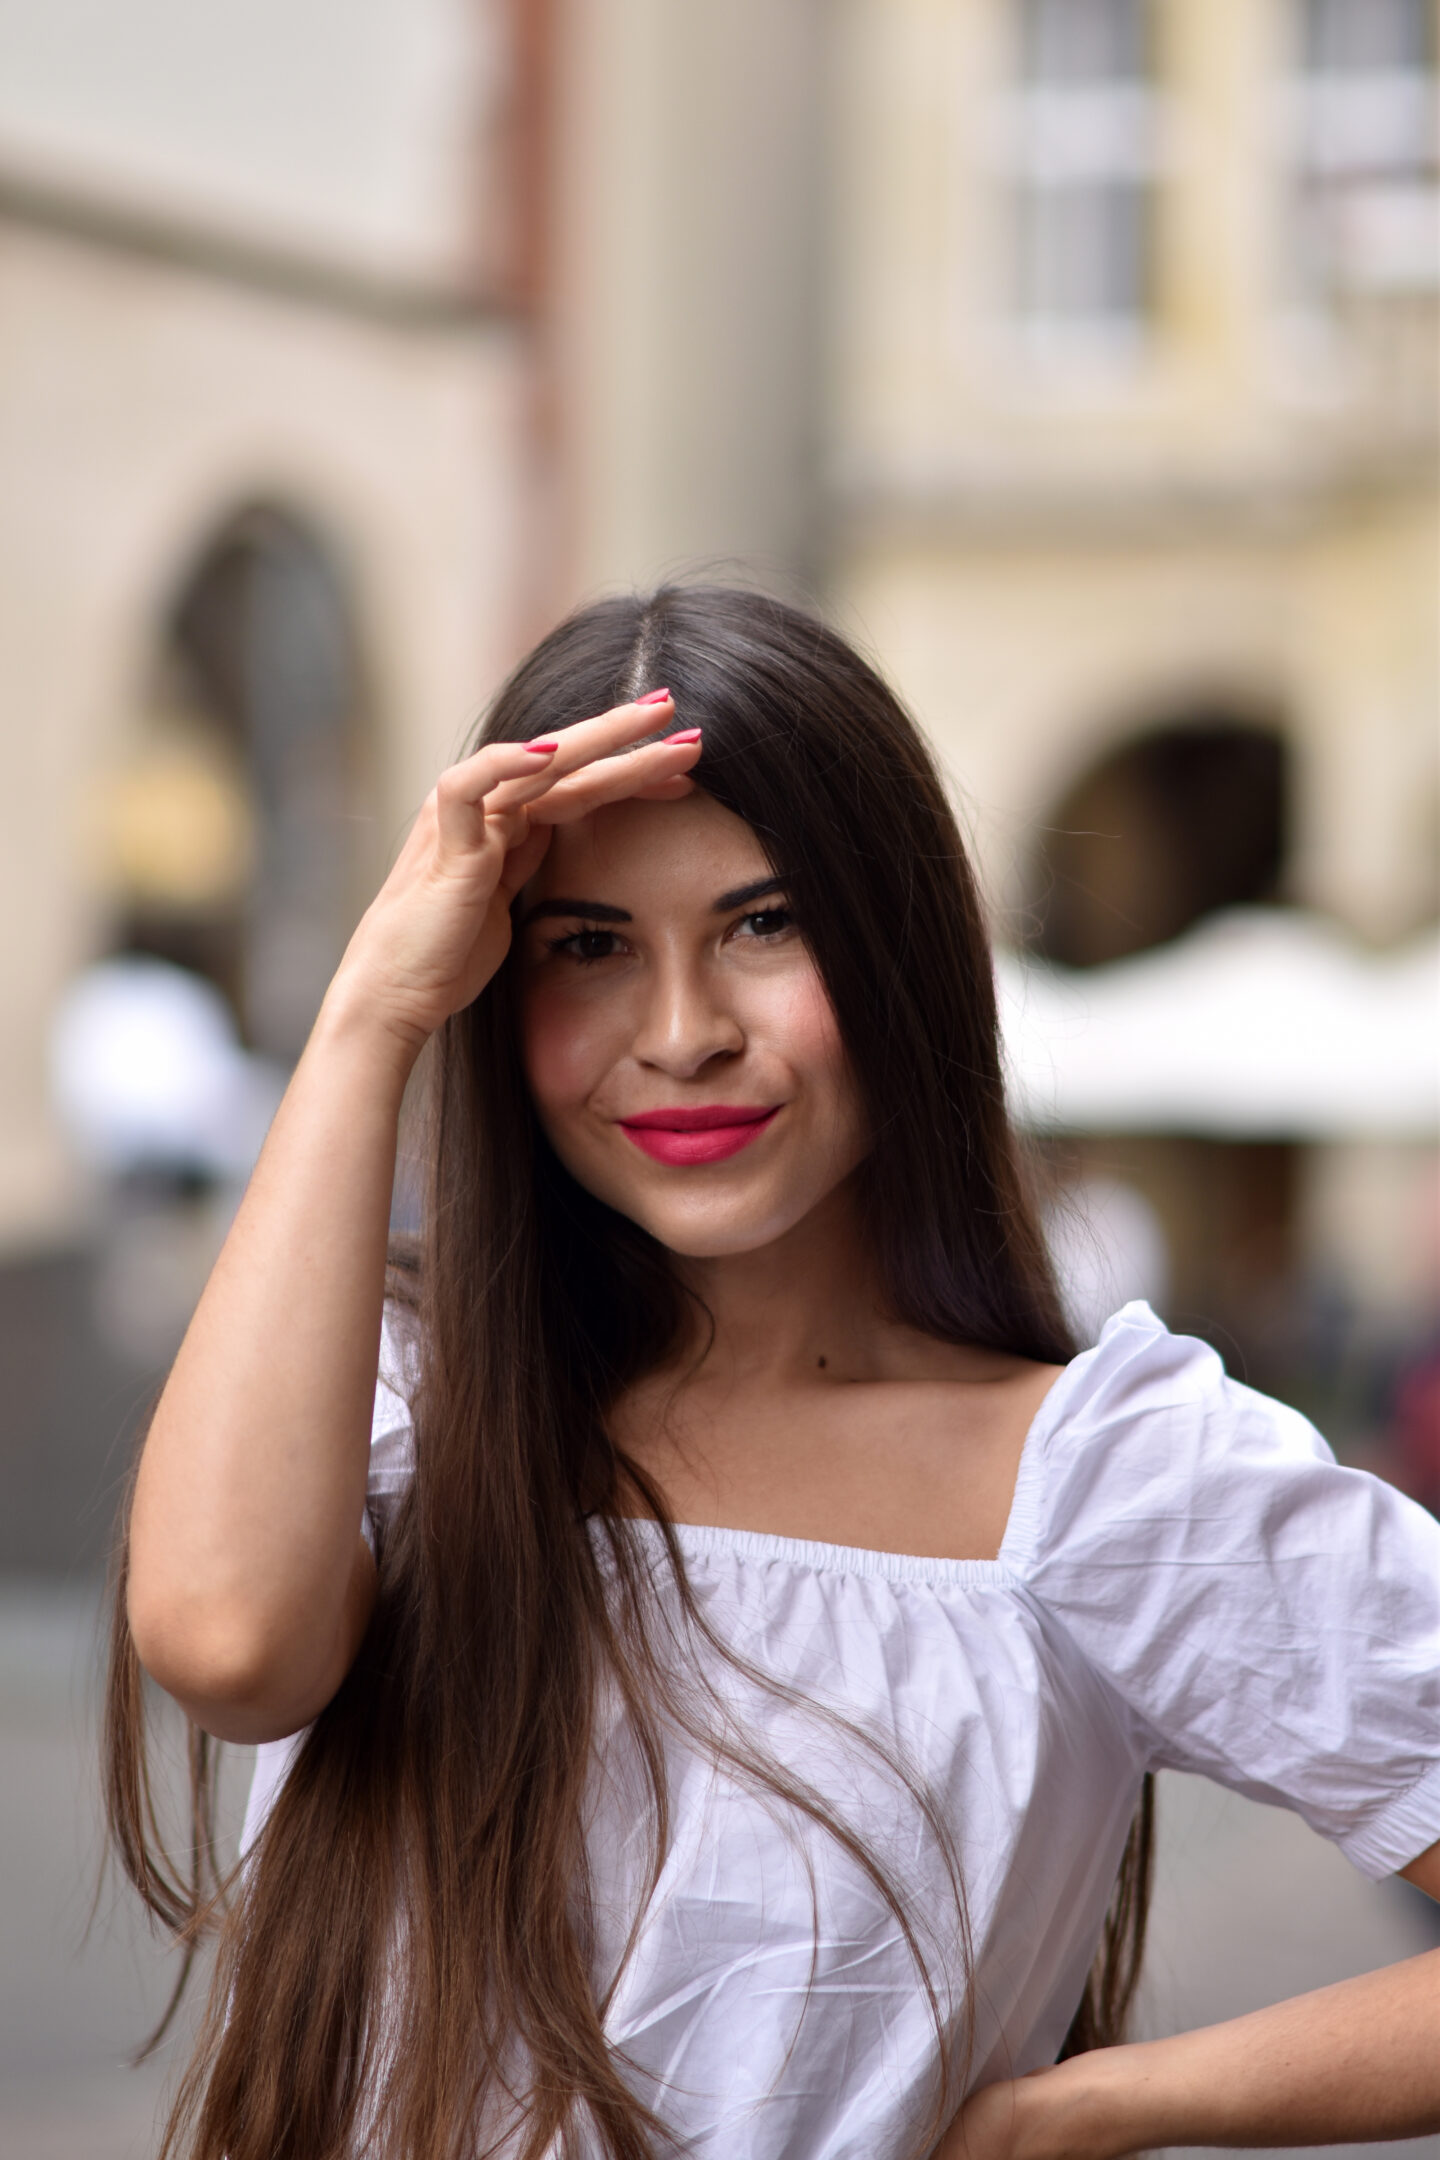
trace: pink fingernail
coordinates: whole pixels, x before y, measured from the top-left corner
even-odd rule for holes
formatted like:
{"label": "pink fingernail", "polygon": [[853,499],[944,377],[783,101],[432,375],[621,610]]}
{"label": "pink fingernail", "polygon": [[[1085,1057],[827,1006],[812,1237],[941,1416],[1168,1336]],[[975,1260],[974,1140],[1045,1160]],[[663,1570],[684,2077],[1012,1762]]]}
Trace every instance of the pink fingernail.
{"label": "pink fingernail", "polygon": [[523,747],[530,752],[536,754],[546,754],[551,753],[558,749],[558,740],[553,740],[528,741]]}
{"label": "pink fingernail", "polygon": [[673,745],[687,745],[700,740],[702,731],[698,726],[671,734],[663,739],[666,744]]}
{"label": "pink fingernail", "polygon": [[661,688],[637,698],[633,701],[639,705],[650,705],[669,701],[671,694],[667,688]]}

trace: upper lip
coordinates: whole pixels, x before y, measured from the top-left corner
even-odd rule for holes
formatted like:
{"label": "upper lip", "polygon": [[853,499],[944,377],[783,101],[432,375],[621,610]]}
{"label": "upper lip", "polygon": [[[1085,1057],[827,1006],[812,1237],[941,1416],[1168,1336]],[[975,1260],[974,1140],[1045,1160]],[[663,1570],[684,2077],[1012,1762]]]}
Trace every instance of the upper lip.
{"label": "upper lip", "polygon": [[712,1104],[669,1107],[624,1116],[618,1122],[634,1128],[675,1131],[706,1130],[757,1122],[771,1114],[780,1105],[730,1105]]}

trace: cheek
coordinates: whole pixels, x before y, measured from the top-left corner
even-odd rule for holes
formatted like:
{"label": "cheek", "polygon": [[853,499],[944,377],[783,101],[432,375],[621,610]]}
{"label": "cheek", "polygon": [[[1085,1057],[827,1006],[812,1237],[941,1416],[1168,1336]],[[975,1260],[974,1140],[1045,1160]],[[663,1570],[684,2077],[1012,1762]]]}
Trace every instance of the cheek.
{"label": "cheek", "polygon": [[817,975],[808,970],[791,985],[782,1016],[791,1056],[795,1063],[816,1074],[831,1072],[837,1077],[844,1072],[846,1061],[839,1028],[833,1009]]}
{"label": "cheek", "polygon": [[857,1099],[848,1059],[836,1016],[817,973],[809,967],[767,987],[752,1015],[755,1031],[803,1082],[815,1105],[828,1107],[833,1119],[847,1124],[858,1117]]}
{"label": "cheek", "polygon": [[522,1008],[522,1050],[527,1079],[537,1106],[543,1111],[560,1112],[582,1105],[617,1056],[617,1016],[600,1001],[577,998],[547,986],[537,986],[524,997]]}

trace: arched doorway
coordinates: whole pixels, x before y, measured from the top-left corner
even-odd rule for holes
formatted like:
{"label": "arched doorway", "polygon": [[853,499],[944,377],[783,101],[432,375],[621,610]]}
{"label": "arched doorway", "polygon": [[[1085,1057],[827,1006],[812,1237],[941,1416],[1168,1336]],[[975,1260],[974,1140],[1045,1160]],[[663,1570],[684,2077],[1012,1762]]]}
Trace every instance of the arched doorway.
{"label": "arched doorway", "polygon": [[230,1003],[247,1044],[279,1059],[297,1056],[360,905],[365,864],[355,859],[368,791],[358,644],[343,573],[330,546],[309,522],[288,509],[255,504],[228,518],[179,580],[162,616],[130,762],[113,796],[116,947],[167,959],[216,983]]}
{"label": "arched doorway", "polygon": [[[1286,734],[1274,713],[1208,702],[1179,708],[1135,729],[1073,781],[1039,827],[1030,867],[1024,925],[1032,951],[1075,971],[1105,966],[1165,945],[1220,909],[1277,901],[1284,893],[1289,845],[1291,779]],[[1164,1248],[1156,1279],[1170,1323],[1211,1339],[1243,1374],[1274,1385],[1285,1383],[1295,1287],[1299,1147],[1271,1139],[1249,1141],[1180,1132],[1076,1134],[1049,1144],[1050,1168],[1063,1197],[1057,1213],[1060,1247],[1087,1253],[1121,1203],[1145,1209]],[[1139,1282],[1119,1285],[1119,1295],[1149,1294]]]}
{"label": "arched doorway", "polygon": [[1128,738],[1076,780],[1047,819],[1033,872],[1029,919],[1034,947],[1047,958],[1075,968],[1102,964],[1168,941],[1216,909],[1276,898],[1287,855],[1289,792],[1286,743],[1278,727],[1262,719],[1203,708],[1184,712]]}

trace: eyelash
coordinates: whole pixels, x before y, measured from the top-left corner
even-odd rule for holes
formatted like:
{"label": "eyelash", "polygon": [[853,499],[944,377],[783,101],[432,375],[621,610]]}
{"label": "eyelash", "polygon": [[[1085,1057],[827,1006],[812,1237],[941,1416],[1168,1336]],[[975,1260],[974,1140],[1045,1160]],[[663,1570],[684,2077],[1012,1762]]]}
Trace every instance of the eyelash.
{"label": "eyelash", "polygon": [[[613,939],[617,933],[607,928],[597,925],[583,927],[562,937],[547,942],[547,950],[552,954],[568,958],[582,966],[589,966],[614,956],[612,952],[587,952],[582,949],[583,940],[597,938]],[[794,924],[793,911],[786,906],[749,911],[737,919],[736,928],[744,924],[766,923],[775,927],[752,933],[757,941],[766,941],[779,936]]]}

